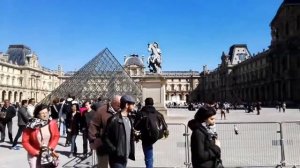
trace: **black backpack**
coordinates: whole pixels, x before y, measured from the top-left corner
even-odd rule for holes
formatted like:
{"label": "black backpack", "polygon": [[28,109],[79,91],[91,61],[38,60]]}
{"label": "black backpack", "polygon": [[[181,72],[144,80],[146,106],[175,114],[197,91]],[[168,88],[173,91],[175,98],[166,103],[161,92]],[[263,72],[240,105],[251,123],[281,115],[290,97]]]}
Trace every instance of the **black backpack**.
{"label": "black backpack", "polygon": [[151,112],[149,113],[143,117],[145,125],[145,131],[144,131],[142,136],[144,136],[147,140],[148,141],[153,144],[158,140],[164,137],[164,133],[167,129],[167,125],[162,115],[157,112],[157,111],[153,113]]}

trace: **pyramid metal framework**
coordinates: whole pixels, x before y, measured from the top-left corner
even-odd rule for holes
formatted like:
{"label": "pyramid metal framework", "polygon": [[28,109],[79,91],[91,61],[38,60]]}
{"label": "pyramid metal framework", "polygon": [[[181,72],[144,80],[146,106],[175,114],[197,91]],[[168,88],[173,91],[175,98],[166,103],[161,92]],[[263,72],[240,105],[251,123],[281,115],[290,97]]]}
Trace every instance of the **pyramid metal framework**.
{"label": "pyramid metal framework", "polygon": [[59,86],[41,101],[41,103],[50,103],[55,97],[62,98],[66,98],[69,94],[80,100],[96,99],[100,96],[105,99],[111,99],[115,94],[122,95],[127,94],[131,95],[138,100],[141,100],[142,94],[141,87],[133,81],[123,67],[111,53],[108,48],[106,48],[100,52],[100,53],[87,63],[81,68],[71,77]]}

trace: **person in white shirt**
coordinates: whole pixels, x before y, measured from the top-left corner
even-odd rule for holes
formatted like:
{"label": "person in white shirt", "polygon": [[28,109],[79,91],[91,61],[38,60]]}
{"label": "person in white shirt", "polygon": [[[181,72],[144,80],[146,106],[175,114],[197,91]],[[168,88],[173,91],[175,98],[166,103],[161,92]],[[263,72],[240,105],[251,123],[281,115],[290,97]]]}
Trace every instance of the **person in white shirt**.
{"label": "person in white shirt", "polygon": [[30,118],[33,118],[34,115],[33,114],[35,107],[35,100],[36,99],[33,98],[29,99],[28,103],[27,110],[30,116]]}

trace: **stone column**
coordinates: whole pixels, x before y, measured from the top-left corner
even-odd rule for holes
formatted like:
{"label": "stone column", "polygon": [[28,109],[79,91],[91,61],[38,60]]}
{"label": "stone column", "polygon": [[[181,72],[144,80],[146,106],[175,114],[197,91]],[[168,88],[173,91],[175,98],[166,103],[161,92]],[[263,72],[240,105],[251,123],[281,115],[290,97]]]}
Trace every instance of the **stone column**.
{"label": "stone column", "polygon": [[167,115],[167,110],[165,106],[165,89],[166,79],[159,74],[151,74],[146,76],[141,79],[142,91],[142,99],[143,103],[144,101],[147,97],[152,97],[154,101],[154,105],[157,110],[165,116]]}

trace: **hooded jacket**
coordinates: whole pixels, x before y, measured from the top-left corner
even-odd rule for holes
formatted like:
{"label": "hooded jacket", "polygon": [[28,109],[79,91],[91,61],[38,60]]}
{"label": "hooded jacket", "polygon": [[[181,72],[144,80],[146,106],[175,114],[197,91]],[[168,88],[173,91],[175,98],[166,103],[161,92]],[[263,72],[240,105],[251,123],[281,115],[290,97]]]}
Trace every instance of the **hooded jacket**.
{"label": "hooded jacket", "polygon": [[213,168],[215,163],[216,158],[220,158],[221,152],[220,148],[216,145],[215,144],[214,140],[210,140],[210,136],[206,129],[204,128],[200,122],[194,119],[188,122],[188,127],[192,130],[191,141],[191,146],[192,162],[193,168]]}

